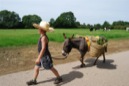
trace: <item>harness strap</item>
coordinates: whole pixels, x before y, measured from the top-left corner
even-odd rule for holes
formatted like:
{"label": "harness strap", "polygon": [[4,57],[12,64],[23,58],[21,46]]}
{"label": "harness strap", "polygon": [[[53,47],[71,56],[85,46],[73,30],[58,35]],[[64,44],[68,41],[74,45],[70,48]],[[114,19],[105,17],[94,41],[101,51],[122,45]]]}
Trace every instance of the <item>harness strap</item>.
{"label": "harness strap", "polygon": [[88,37],[85,37],[87,45],[88,45],[88,51],[90,51],[91,42],[90,41]]}

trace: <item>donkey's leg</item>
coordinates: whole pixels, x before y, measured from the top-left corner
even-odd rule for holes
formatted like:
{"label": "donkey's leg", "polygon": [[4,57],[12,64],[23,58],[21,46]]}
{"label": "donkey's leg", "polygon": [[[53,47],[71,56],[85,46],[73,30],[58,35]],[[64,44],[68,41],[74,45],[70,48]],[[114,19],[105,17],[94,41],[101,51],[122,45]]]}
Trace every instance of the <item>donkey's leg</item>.
{"label": "donkey's leg", "polygon": [[96,64],[96,63],[99,57],[97,57],[94,63],[95,66]]}
{"label": "donkey's leg", "polygon": [[86,54],[81,55],[81,59],[80,57],[81,64],[80,67],[85,67],[84,60],[84,55]]}
{"label": "donkey's leg", "polygon": [[105,53],[103,53],[103,63],[105,63]]}

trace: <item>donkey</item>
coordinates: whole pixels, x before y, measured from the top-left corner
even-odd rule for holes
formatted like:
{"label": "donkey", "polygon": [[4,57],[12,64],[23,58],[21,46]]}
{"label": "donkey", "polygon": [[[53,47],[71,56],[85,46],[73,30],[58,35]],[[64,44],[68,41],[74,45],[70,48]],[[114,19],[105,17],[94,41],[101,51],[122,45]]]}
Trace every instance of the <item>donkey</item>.
{"label": "donkey", "polygon": [[[74,34],[69,38],[66,37],[65,33],[63,33],[64,39],[65,39],[62,52],[62,55],[65,56],[66,59],[68,55],[71,51],[73,47],[74,48],[78,50],[79,50],[79,51],[81,55],[80,59],[81,63],[80,67],[85,67],[84,61],[84,57],[85,55],[88,51],[88,44],[86,43],[86,39],[84,37],[74,38]],[[103,59],[104,57],[103,63],[105,63],[105,53],[103,53]],[[94,63],[95,66],[96,64],[96,63],[99,57],[98,56]]]}

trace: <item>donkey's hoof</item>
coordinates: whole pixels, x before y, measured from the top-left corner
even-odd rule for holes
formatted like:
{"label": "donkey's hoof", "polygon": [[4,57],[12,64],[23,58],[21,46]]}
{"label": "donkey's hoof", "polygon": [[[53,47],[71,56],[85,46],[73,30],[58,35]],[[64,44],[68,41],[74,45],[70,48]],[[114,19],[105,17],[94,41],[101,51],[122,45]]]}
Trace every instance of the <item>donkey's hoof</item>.
{"label": "donkey's hoof", "polygon": [[82,68],[86,66],[85,64],[81,64],[80,67]]}
{"label": "donkey's hoof", "polygon": [[106,63],[106,61],[103,61],[103,63]]}

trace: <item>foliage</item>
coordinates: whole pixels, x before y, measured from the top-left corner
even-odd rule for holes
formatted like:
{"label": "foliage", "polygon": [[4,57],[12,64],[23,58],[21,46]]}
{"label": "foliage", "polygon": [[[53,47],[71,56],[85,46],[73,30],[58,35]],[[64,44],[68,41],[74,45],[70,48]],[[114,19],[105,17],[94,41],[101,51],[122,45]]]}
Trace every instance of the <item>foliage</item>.
{"label": "foliage", "polygon": [[20,18],[18,14],[17,13],[6,10],[2,10],[4,11],[0,11],[0,28],[14,28],[18,27],[20,20]]}
{"label": "foliage", "polygon": [[[51,18],[49,23],[51,23],[49,24],[53,27],[62,28],[81,28],[90,29],[91,27],[96,30],[99,29],[104,29],[106,27],[108,29],[116,29],[125,30],[126,27],[129,27],[129,22],[125,21],[115,21],[111,24],[107,21],[105,21],[102,25],[98,23],[99,24],[94,24],[94,25],[82,23],[82,24],[78,21],[76,21],[76,17],[75,17],[73,12],[62,12],[64,13],[60,13],[62,14],[56,19]],[[7,10],[3,10],[1,11],[0,12],[0,29],[5,29],[5,28],[9,29],[14,28],[18,29],[21,28],[21,29],[26,28],[33,28],[32,23],[39,23],[42,19],[41,20],[40,16],[36,15],[26,15],[22,17],[22,22],[21,19],[18,14],[12,11],[12,12]]]}
{"label": "foliage", "polygon": [[83,24],[80,24],[80,26],[77,27],[83,28],[87,28],[86,24],[84,22]]}
{"label": "foliage", "polygon": [[78,29],[81,25],[79,21],[76,22],[76,27],[78,27]]}
{"label": "foliage", "polygon": [[56,20],[54,24],[54,27],[61,28],[75,28],[76,26],[76,19],[73,13],[71,12],[65,12],[61,14]]}
{"label": "foliage", "polygon": [[126,29],[126,27],[129,27],[129,22],[123,21],[114,21],[112,25],[112,29]]}
{"label": "foliage", "polygon": [[110,28],[111,25],[110,24],[108,21],[105,21],[102,26],[103,28],[107,27],[105,28]]}
{"label": "foliage", "polygon": [[38,23],[42,20],[41,19],[38,15],[25,15],[24,17],[23,15],[22,22],[25,28],[33,28],[32,24],[34,23]]}
{"label": "foliage", "polygon": [[55,18],[51,18],[49,24],[50,22],[50,26],[54,27],[55,20],[53,19]]}
{"label": "foliage", "polygon": [[95,30],[98,30],[102,28],[101,24],[95,24],[94,26]]}

